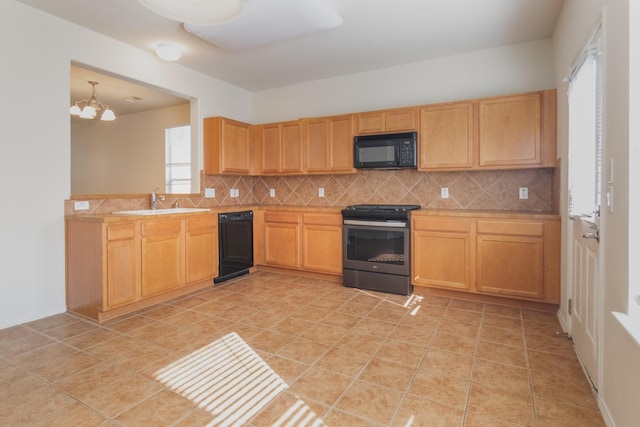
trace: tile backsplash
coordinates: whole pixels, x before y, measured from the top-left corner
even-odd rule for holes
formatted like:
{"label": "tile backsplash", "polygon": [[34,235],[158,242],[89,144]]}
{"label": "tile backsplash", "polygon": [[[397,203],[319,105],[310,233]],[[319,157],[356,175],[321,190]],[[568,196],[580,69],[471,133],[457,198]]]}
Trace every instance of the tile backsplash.
{"label": "tile backsplash", "polygon": [[[174,207],[176,202],[182,207],[214,207],[236,205],[278,205],[336,207],[362,203],[387,204],[417,204],[427,208],[553,212],[557,210],[554,194],[554,169],[535,169],[453,172],[421,172],[414,170],[361,170],[354,174],[340,175],[276,176],[251,177],[247,176],[205,175],[201,172],[201,195],[179,196],[166,195],[166,200],[158,203],[159,208]],[[90,197],[90,211],[73,211],[73,200],[65,200],[65,214],[93,213],[97,214],[129,209],[149,209],[149,195],[124,195],[116,197]],[[204,188],[215,188],[216,198],[204,198]],[[528,187],[528,199],[519,199],[519,187]],[[449,198],[441,198],[441,188],[448,188]],[[238,197],[230,197],[230,189],[238,189]],[[319,188],[324,188],[324,197],[319,197]],[[272,188],[275,196],[269,195]]]}

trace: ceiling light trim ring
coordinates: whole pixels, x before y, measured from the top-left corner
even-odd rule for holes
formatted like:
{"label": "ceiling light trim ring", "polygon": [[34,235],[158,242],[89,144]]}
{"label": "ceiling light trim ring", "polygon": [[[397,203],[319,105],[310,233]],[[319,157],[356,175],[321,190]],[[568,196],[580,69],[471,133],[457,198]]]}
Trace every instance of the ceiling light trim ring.
{"label": "ceiling light trim ring", "polygon": [[175,21],[197,25],[212,25],[230,21],[238,17],[242,12],[244,8],[244,0],[218,0],[214,1],[208,0],[137,0],[143,5],[153,12],[164,17]]}

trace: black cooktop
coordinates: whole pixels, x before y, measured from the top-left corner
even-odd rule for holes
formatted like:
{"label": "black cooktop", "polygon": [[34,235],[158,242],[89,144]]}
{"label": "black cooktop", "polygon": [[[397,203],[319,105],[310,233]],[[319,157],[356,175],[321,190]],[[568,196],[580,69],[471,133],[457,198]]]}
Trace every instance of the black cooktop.
{"label": "black cooktop", "polygon": [[366,204],[361,204],[359,205],[354,205],[348,206],[344,209],[342,211],[343,218],[369,218],[376,219],[385,218],[389,219],[402,218],[407,218],[410,211],[421,208],[421,205],[388,205]]}

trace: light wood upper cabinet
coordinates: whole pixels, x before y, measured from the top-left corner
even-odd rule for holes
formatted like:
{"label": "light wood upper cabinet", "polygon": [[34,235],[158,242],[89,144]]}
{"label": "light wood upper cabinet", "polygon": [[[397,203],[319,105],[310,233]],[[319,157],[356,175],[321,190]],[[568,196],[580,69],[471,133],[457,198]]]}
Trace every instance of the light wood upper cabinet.
{"label": "light wood upper cabinet", "polygon": [[247,175],[252,172],[251,164],[253,155],[250,125],[245,123],[221,117],[205,118],[203,122],[204,164],[205,174],[226,174]]}
{"label": "light wood upper cabinet", "polygon": [[419,157],[419,169],[454,168],[471,168],[473,164],[473,157],[475,138],[474,102],[460,102],[425,106],[420,108]]}
{"label": "light wood upper cabinet", "polygon": [[298,174],[303,172],[302,161],[303,156],[302,151],[302,133],[300,120],[260,125],[255,127],[256,157],[258,163],[256,167],[258,174]]}
{"label": "light wood upper cabinet", "polygon": [[406,108],[401,108],[385,110],[366,112],[356,114],[356,133],[359,134],[395,132],[399,132],[416,130],[416,107],[408,107]]}
{"label": "light wood upper cabinet", "polygon": [[302,119],[304,137],[305,157],[305,172],[310,173],[351,173],[355,171],[353,165],[353,115],[348,115],[306,119]]}
{"label": "light wood upper cabinet", "polygon": [[556,157],[556,90],[548,90],[517,95],[487,98],[442,104],[420,106],[420,140],[419,149],[420,155],[419,170],[510,169],[540,167],[555,167]]}
{"label": "light wood upper cabinet", "polygon": [[480,100],[478,104],[479,114],[479,166],[528,165],[539,165],[541,161],[541,93],[532,93],[523,95]]}

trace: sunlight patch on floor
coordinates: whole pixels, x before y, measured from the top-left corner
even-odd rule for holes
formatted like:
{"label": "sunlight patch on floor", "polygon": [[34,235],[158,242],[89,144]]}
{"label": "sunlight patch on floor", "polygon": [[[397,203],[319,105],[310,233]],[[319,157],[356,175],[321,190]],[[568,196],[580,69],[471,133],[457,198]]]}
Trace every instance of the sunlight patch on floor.
{"label": "sunlight patch on floor", "polygon": [[247,422],[256,414],[263,409],[280,393],[288,388],[288,384],[274,371],[266,363],[236,332],[229,334],[157,371],[153,377],[175,392],[191,400],[215,416],[209,425],[224,426],[241,425]]}

